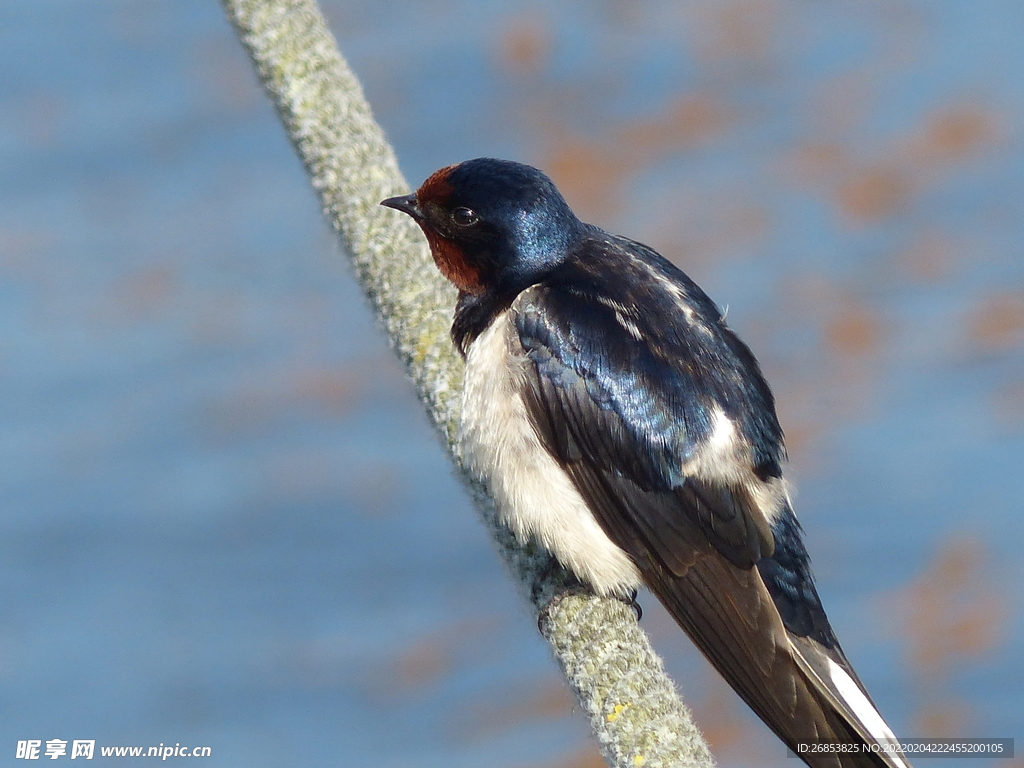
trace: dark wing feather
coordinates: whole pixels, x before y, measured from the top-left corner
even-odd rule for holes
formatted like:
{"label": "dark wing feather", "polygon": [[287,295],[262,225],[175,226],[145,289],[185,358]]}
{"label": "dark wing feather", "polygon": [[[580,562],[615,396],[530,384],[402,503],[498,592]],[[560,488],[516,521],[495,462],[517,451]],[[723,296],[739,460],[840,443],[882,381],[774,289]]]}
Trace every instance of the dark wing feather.
{"label": "dark wing feather", "polygon": [[[683,476],[681,466],[712,432],[712,413],[719,409],[734,419],[752,449],[751,463],[774,467],[776,477],[783,448],[770,394],[756,367],[733,383],[733,371],[746,365],[730,352],[724,338],[743,346],[724,326],[712,321],[701,330],[718,336],[717,344],[694,345],[685,337],[667,337],[664,328],[647,327],[660,313],[634,318],[641,331],[665,342],[662,346],[641,345],[627,333],[610,305],[579,294],[579,280],[573,278],[571,290],[558,285],[529,289],[516,302],[516,326],[535,373],[526,396],[532,402],[531,414],[549,449],[566,465],[584,458],[629,478],[643,490],[667,491],[678,497],[675,503],[651,506],[643,523],[663,536],[680,527],[692,541],[694,525],[725,556],[738,567],[750,567],[775,549],[769,526],[744,487]],[[772,418],[767,428],[748,417],[766,409]],[[632,297],[612,297],[612,303],[622,306]],[[677,307],[662,307],[663,317]]]}
{"label": "dark wing feather", "polygon": [[[768,590],[759,563],[775,564],[774,541],[764,542],[764,518],[744,490],[672,474],[680,466],[700,435],[701,410],[743,395],[737,392],[709,393],[687,372],[708,361],[688,359],[684,347],[674,360],[652,360],[614,319],[580,295],[558,296],[557,284],[528,290],[516,301],[517,325],[524,350],[534,364],[528,365],[523,398],[540,437],[566,470],[609,537],[633,558],[647,584],[691,638],[736,691],[788,746],[819,740],[872,741],[870,735],[821,672],[829,657],[853,674],[828,625],[807,574],[801,599],[811,596],[809,610],[823,627],[794,646],[776,601],[789,599],[778,589]],[[816,768],[856,768],[893,765],[882,756],[817,755],[806,760]],[[604,345],[599,357],[588,353],[580,339],[596,333]],[[608,382],[633,380],[642,390],[616,391]],[[629,370],[607,370],[616,364],[634,366]],[[637,412],[645,412],[646,423],[636,424]],[[679,427],[698,425],[689,434]],[[744,374],[761,378],[756,368]]]}

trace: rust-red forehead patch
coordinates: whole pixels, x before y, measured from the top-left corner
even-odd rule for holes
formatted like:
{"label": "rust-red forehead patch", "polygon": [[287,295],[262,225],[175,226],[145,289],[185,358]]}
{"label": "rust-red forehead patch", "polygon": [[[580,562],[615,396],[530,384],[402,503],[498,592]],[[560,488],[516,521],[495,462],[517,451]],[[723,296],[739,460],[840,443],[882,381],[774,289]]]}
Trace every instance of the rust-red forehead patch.
{"label": "rust-red forehead patch", "polygon": [[449,181],[449,175],[456,165],[451,165],[440,169],[427,178],[417,191],[417,198],[422,207],[426,202],[434,202],[443,205],[455,192]]}

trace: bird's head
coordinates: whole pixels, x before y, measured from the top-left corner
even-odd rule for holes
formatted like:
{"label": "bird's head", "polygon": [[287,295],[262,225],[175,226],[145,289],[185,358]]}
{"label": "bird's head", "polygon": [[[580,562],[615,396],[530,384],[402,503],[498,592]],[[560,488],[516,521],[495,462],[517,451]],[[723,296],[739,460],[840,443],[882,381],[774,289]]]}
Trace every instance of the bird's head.
{"label": "bird's head", "polygon": [[426,236],[435,262],[443,274],[461,291],[476,295],[496,290],[516,292],[536,282],[565,258],[583,227],[549,178],[531,166],[504,160],[481,158],[442,168],[431,175],[414,194],[386,199],[381,204],[408,214],[419,224]]}

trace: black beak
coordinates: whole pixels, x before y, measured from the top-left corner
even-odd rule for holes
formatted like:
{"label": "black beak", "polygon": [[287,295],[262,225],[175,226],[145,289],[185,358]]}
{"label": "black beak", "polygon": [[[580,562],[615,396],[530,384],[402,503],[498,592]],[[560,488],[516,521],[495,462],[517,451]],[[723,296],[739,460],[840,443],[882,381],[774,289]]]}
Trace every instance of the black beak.
{"label": "black beak", "polygon": [[409,215],[418,222],[423,218],[415,192],[407,195],[389,198],[381,201],[381,205],[403,212]]}

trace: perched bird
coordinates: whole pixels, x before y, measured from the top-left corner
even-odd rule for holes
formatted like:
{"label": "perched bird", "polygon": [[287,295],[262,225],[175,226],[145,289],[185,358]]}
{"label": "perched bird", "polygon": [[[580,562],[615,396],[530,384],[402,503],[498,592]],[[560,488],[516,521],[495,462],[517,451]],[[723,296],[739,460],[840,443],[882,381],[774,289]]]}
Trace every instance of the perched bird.
{"label": "perched bird", "polygon": [[651,248],[579,221],[547,175],[527,165],[483,157],[438,170],[414,193],[381,202],[410,216],[422,227],[439,270],[460,290],[451,333],[466,362],[460,443],[465,462],[488,486],[501,516],[521,540],[536,539],[596,594],[625,597],[645,583],[726,680],[787,745],[838,743],[857,745],[859,752],[801,752],[813,768],[910,767],[900,753],[870,752],[873,744],[895,740],[841,649],[819,600],[783,476],[785,448],[771,392],[750,349],[728,328],[718,307],[689,277]]}

